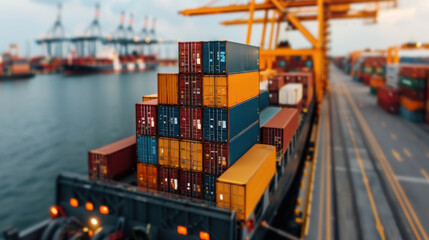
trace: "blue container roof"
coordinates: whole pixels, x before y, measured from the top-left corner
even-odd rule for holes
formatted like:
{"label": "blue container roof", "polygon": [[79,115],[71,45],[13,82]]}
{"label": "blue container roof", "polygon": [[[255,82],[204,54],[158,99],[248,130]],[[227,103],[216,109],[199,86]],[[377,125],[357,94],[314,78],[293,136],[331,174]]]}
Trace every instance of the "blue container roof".
{"label": "blue container roof", "polygon": [[267,108],[260,112],[260,124],[261,128],[263,126],[272,118],[279,112],[280,112],[282,108],[280,107],[267,107]]}

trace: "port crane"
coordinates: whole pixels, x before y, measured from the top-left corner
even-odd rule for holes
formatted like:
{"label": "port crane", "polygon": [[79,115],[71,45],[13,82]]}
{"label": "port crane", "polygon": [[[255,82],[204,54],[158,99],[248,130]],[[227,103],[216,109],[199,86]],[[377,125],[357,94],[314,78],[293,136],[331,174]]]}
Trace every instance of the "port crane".
{"label": "port crane", "polygon": [[[248,19],[239,19],[223,21],[222,25],[228,25],[247,24],[246,44],[249,44],[251,39],[253,26],[256,24],[262,24],[262,33],[260,43],[260,66],[261,70],[270,70],[275,67],[273,64],[277,57],[296,56],[307,56],[312,57],[314,66],[316,97],[319,103],[321,102],[324,94],[328,86],[329,62],[328,57],[330,38],[330,26],[329,21],[335,19],[369,19],[375,21],[381,7],[397,7],[397,0],[329,0],[265,0],[261,2],[255,0],[251,0],[244,4],[235,4],[212,6],[216,1],[212,1],[201,7],[183,10],[178,13],[187,16],[191,16],[234,13],[248,13]],[[308,41],[311,45],[311,48],[294,49],[288,46],[278,46],[279,41],[280,25],[285,22],[292,26],[288,29],[295,29],[301,33]],[[308,21],[317,21],[317,34],[313,33],[303,24]],[[263,18],[254,18],[255,12],[263,11]],[[361,4],[366,4],[365,9],[361,10],[352,7]],[[270,24],[269,37],[267,44],[266,39],[268,26]]]}
{"label": "port crane", "polygon": [[63,55],[63,43],[68,40],[65,37],[65,33],[61,18],[62,14],[62,5],[59,3],[57,6],[58,11],[57,16],[57,18],[53,25],[48,31],[46,35],[36,41],[37,44],[40,45],[45,48],[46,52],[47,55],[51,57],[60,57],[60,59]]}

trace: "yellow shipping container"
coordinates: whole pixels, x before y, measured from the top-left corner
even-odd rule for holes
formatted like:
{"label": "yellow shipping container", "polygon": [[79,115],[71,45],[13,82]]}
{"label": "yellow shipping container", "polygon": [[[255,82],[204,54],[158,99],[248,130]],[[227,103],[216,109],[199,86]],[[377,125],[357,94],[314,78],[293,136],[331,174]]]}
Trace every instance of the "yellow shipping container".
{"label": "yellow shipping container", "polygon": [[148,101],[151,100],[156,99],[158,98],[158,94],[156,93],[154,94],[146,95],[142,97],[142,102]]}
{"label": "yellow shipping container", "polygon": [[158,102],[159,104],[172,105],[178,105],[178,74],[176,73],[158,73]]}
{"label": "yellow shipping container", "polygon": [[171,138],[166,138],[160,137],[158,140],[158,162],[160,165],[178,168],[179,166],[180,168],[180,162],[179,157],[180,155],[179,140]]}
{"label": "yellow shipping container", "polygon": [[276,172],[276,148],[273,146],[260,144],[256,144],[251,148],[225,172],[217,179],[216,186],[216,202],[219,208],[228,208],[235,211],[238,220],[246,221],[259,201]]}
{"label": "yellow shipping container", "polygon": [[180,140],[180,167],[185,170],[191,171],[202,172],[203,168],[203,150],[202,143],[197,141],[184,140]]}
{"label": "yellow shipping container", "polygon": [[254,97],[258,96],[259,92],[259,81],[260,75],[258,71],[253,72],[243,73],[236,74],[222,75],[205,75],[203,78],[203,105],[206,107],[231,107],[247,100]]}

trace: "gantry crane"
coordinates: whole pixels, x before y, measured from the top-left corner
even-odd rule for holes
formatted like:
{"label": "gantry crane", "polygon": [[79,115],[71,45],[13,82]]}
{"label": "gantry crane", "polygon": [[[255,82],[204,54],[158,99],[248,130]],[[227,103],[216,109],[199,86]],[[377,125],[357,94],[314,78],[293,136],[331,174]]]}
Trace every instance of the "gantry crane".
{"label": "gantry crane", "polygon": [[421,44],[423,43],[417,42],[413,42],[411,43],[407,43],[397,46],[393,46],[388,48],[387,53],[387,64],[394,64],[396,65],[400,63],[399,51],[402,50],[428,50],[429,48],[429,43]]}
{"label": "gantry crane", "polygon": [[[398,1],[394,0],[265,0],[261,2],[256,2],[256,0],[251,0],[246,4],[235,4],[220,6],[211,6],[217,0],[213,0],[202,7],[180,11],[181,15],[189,16],[230,13],[248,12],[248,19],[241,19],[221,22],[225,25],[242,24],[247,24],[247,29],[246,44],[250,43],[253,25],[259,23],[263,24],[262,29],[262,34],[260,42],[260,66],[261,70],[268,69],[272,69],[276,56],[312,56],[314,64],[315,84],[317,100],[321,101],[328,85],[328,69],[329,34],[330,36],[329,23],[329,19],[347,19],[356,18],[371,19],[375,20],[379,10],[384,3],[383,7],[396,7]],[[280,27],[281,22],[286,22],[301,33],[311,44],[311,48],[299,49],[293,49],[289,47],[282,47],[278,46]],[[307,29],[303,21],[318,21],[318,30],[316,36]],[[260,19],[255,19],[253,14],[257,11],[264,11],[264,17]],[[271,24],[270,29],[268,45],[265,44],[267,28],[267,24]],[[365,10],[357,10],[352,6],[365,4]]]}

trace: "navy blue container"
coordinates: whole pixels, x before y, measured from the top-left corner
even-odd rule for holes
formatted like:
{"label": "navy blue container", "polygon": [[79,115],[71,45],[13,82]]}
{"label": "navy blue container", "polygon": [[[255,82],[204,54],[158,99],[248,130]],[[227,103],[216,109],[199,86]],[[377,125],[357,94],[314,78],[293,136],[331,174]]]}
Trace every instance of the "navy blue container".
{"label": "navy blue container", "polygon": [[203,199],[207,201],[214,202],[216,202],[216,193],[215,189],[216,185],[216,176],[214,175],[204,175],[203,180]]}
{"label": "navy blue container", "polygon": [[260,112],[260,126],[262,127],[270,120],[279,112],[280,112],[282,108],[280,107],[269,107]]}
{"label": "navy blue container", "polygon": [[259,97],[256,97],[236,105],[228,109],[214,108],[209,108],[203,109],[203,137],[205,141],[222,142],[227,142],[229,141],[248,127],[254,122],[259,120]]}
{"label": "navy blue container", "polygon": [[137,136],[136,142],[137,144],[137,162],[142,163],[154,165],[158,164],[158,142],[156,137],[151,136],[147,136],[141,135],[143,136]]}
{"label": "navy blue container", "polygon": [[236,136],[229,142],[229,167],[233,164],[245,153],[255,144],[258,144],[260,141],[260,128],[259,121],[256,121],[251,125]]}
{"label": "navy blue container", "polygon": [[247,72],[255,71],[259,71],[259,47],[252,46],[243,44],[226,41],[211,41],[207,42],[203,42],[203,74],[227,74]]}
{"label": "navy blue container", "polygon": [[410,111],[407,109],[401,106],[400,105],[399,111],[401,116],[402,116],[406,119],[413,122],[418,123],[423,123],[425,119],[425,115],[424,111],[413,111],[415,112]]}
{"label": "navy blue container", "polygon": [[259,99],[260,101],[260,111],[262,111],[269,106],[269,91],[265,90],[264,91],[260,91]]}
{"label": "navy blue container", "polygon": [[174,137],[178,138],[179,136],[179,108],[174,106],[158,106],[157,117],[158,136],[170,137]]}

